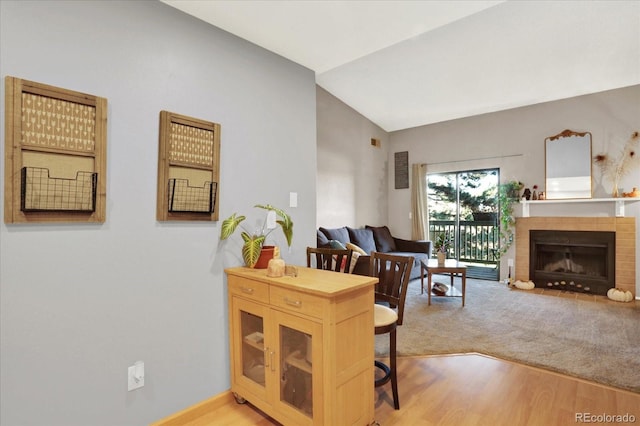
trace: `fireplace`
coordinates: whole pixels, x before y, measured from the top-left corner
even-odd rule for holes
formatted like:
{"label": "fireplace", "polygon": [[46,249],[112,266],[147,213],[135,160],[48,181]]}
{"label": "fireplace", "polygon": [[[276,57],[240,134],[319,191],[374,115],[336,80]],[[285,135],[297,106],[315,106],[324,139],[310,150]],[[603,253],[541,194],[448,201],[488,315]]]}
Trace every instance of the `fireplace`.
{"label": "fireplace", "polygon": [[591,231],[530,230],[530,245],[529,274],[536,287],[547,288],[601,295],[605,295],[609,289],[615,286],[615,232]]}
{"label": "fireplace", "polygon": [[[551,231],[555,233],[562,231],[569,231],[610,232],[615,234],[614,266],[609,265],[615,275],[615,287],[626,291],[630,291],[636,296],[636,217],[600,217],[538,216],[536,217],[519,217],[516,222],[515,261],[515,279],[525,281],[532,280],[530,264],[531,255],[530,231],[537,230]],[[604,297],[595,294],[591,288],[589,293],[579,292],[574,292],[576,298],[588,299]],[[556,292],[561,295],[566,293]]]}

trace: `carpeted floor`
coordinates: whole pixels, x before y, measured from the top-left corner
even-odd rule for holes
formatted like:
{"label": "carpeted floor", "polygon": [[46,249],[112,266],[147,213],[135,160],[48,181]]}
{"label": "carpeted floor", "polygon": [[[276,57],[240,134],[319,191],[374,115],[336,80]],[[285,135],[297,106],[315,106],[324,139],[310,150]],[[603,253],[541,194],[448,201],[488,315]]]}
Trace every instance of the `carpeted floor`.
{"label": "carpeted floor", "polygon": [[[558,296],[558,291],[547,291],[542,295],[539,290],[528,291],[513,289],[494,281],[467,279],[466,306],[462,307],[460,298],[433,297],[431,306],[427,306],[427,294],[420,295],[420,279],[410,282],[405,309],[404,324],[398,328],[398,356],[409,355],[444,354],[477,352],[550,370],[640,393],[640,305],[638,301],[627,303],[608,301],[605,297],[596,302]],[[388,355],[388,336],[376,336],[376,356]],[[449,278],[437,276],[435,280],[449,285]],[[456,278],[455,287],[460,288],[460,280]]]}

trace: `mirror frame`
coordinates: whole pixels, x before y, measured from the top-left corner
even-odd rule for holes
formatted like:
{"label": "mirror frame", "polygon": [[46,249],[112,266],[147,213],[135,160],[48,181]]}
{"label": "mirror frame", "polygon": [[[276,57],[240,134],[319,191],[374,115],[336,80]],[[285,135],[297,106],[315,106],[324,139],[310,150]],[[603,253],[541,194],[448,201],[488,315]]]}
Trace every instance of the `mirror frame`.
{"label": "mirror frame", "polygon": [[[592,134],[589,132],[577,132],[567,129],[554,136],[547,137],[545,140],[545,198],[550,200],[557,199],[588,199],[592,198],[593,185],[592,184]],[[559,146],[558,144],[563,142],[564,139],[574,137],[584,138],[584,147],[580,147],[579,151],[575,152],[575,156],[571,154],[561,157],[555,157],[549,153],[553,145]],[[588,184],[586,175],[582,174],[574,176],[570,175],[564,176],[550,175],[552,169],[558,170],[558,166],[566,167],[568,158],[584,160],[584,164],[581,163],[575,166],[584,171],[588,170]],[[572,192],[576,192],[575,196],[566,196],[567,191]],[[557,189],[559,183],[564,185]],[[574,187],[568,189],[567,184]]]}

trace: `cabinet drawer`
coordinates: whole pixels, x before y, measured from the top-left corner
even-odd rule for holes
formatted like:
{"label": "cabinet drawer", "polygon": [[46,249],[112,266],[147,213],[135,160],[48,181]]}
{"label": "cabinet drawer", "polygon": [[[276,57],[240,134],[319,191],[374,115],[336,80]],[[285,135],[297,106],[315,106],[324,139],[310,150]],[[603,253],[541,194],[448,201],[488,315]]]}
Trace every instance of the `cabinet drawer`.
{"label": "cabinet drawer", "polygon": [[230,294],[237,295],[242,297],[267,303],[269,302],[269,285],[261,282],[244,279],[233,276],[229,276],[228,283],[228,290]]}
{"label": "cabinet drawer", "polygon": [[311,294],[282,288],[274,286],[270,286],[270,301],[271,305],[287,309],[289,311],[303,314],[318,318],[323,318],[323,306],[325,299]]}

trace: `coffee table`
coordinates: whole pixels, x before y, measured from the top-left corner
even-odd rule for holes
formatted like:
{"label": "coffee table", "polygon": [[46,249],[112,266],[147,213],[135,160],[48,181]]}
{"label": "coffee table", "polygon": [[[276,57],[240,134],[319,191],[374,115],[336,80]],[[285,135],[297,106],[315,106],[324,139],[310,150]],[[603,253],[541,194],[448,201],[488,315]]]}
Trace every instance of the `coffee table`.
{"label": "coffee table", "polygon": [[[451,286],[445,295],[441,296],[433,295],[439,297],[462,297],[462,306],[465,307],[466,279],[466,265],[462,264],[455,259],[446,259],[444,265],[438,265],[437,259],[428,259],[426,262],[421,260],[421,294],[424,294],[424,275],[427,274],[428,305],[431,305],[432,289],[432,274],[446,274],[450,275]],[[461,292],[454,288],[454,277],[459,276],[461,277]]]}

